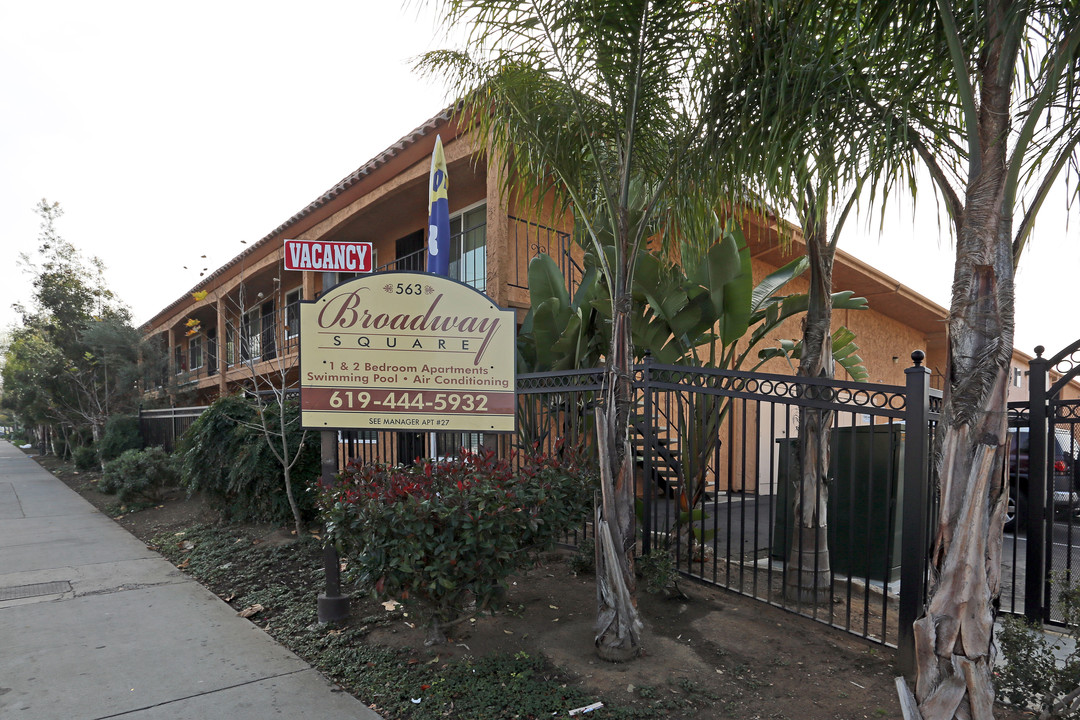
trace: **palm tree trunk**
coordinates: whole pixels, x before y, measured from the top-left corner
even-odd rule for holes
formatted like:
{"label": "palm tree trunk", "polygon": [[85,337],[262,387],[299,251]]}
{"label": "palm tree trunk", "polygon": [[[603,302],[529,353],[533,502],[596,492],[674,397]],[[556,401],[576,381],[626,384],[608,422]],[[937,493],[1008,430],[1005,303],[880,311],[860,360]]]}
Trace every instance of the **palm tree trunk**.
{"label": "palm tree trunk", "polygon": [[596,538],[597,615],[595,642],[599,658],[620,663],[634,658],[640,653],[642,626],[636,606],[634,560],[636,541],[636,518],[634,508],[633,464],[629,446],[629,415],[633,400],[630,332],[629,328],[631,301],[626,289],[625,272],[621,272],[613,290],[614,304],[611,353],[609,357],[604,401],[597,411],[597,429],[601,492],[601,505],[597,508]]}
{"label": "palm tree trunk", "polygon": [[[798,447],[799,475],[795,484],[793,516],[795,520],[785,585],[785,596],[789,602],[820,604],[830,601],[832,580],[827,537],[828,476],[830,464],[830,431],[833,413],[824,409],[805,407],[800,412]],[[814,219],[808,211],[804,224],[810,273],[808,309],[803,321],[802,351],[798,373],[802,377],[833,379],[834,371],[831,336],[831,301],[834,248],[828,243],[826,217]]]}
{"label": "palm tree trunk", "polygon": [[[1007,496],[1002,469],[1006,447],[1008,370],[1013,346],[1013,300],[1012,209],[1004,201],[1010,101],[1009,77],[1000,83],[996,71],[1001,41],[990,41],[983,62],[979,124],[980,154],[971,158],[971,173],[957,239],[957,256],[949,321],[949,369],[939,434],[935,439],[935,469],[939,480],[940,510],[931,559],[931,592],[925,613],[915,624],[917,674],[915,695],[924,720],[956,718],[993,719],[993,600],[999,595],[1003,527]],[[995,38],[996,28],[988,27],[988,37]]]}

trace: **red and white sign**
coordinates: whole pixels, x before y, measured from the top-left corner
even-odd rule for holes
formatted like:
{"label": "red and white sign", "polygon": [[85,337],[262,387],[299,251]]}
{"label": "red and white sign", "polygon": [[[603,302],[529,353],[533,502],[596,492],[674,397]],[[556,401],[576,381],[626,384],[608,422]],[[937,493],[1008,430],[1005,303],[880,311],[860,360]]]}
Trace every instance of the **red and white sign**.
{"label": "red and white sign", "polygon": [[326,271],[368,273],[372,271],[373,258],[372,242],[332,242],[286,239],[284,247],[285,269],[297,271]]}

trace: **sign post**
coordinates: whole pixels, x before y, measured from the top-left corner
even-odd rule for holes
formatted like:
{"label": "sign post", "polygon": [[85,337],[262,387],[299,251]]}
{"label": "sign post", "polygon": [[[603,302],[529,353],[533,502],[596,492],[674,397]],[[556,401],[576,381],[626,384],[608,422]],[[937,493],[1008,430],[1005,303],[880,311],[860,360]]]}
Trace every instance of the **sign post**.
{"label": "sign post", "polygon": [[[324,592],[317,597],[317,619],[319,623],[341,622],[349,618],[350,606],[350,597],[341,595],[340,580],[340,559],[335,547],[327,542],[323,547],[324,579],[325,583]],[[321,483],[326,487],[333,487],[338,471],[338,451],[337,432],[324,430],[320,432],[321,468]],[[327,270],[322,274],[323,288],[329,288],[334,285],[335,275],[333,271]],[[286,257],[289,257],[289,245],[292,241],[286,240]]]}

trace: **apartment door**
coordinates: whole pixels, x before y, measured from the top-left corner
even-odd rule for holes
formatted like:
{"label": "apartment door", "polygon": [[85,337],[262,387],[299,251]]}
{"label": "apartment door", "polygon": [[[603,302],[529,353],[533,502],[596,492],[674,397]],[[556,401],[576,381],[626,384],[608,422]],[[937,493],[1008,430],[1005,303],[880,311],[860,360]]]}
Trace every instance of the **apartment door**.
{"label": "apartment door", "polygon": [[398,239],[395,243],[395,270],[402,271],[424,271],[425,267],[424,242],[424,231],[420,230]]}

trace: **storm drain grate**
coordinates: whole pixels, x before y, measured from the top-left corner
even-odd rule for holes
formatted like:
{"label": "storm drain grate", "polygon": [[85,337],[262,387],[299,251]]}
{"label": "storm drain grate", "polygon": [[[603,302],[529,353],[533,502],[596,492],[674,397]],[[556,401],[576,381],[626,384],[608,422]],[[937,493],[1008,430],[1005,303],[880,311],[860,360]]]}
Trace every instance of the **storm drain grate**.
{"label": "storm drain grate", "polygon": [[7,587],[0,587],[0,602],[33,597],[66,593],[71,591],[70,581],[51,581],[53,582],[38,583]]}

